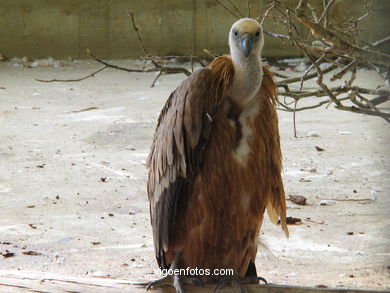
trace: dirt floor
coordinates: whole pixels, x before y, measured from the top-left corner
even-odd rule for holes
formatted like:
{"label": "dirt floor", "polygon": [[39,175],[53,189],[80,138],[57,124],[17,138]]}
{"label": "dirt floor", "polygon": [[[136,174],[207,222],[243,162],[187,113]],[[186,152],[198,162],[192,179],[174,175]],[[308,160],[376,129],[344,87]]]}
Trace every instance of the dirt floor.
{"label": "dirt floor", "polygon": [[[82,82],[62,83],[39,83],[34,78],[76,78],[100,67],[91,61],[72,61],[27,68],[15,62],[0,63],[0,250],[0,265],[2,270],[40,271],[71,275],[108,276],[136,281],[157,278],[159,274],[154,255],[146,191],[146,176],[145,163],[158,114],[169,94],[185,76],[180,74],[163,77],[154,88],[149,87],[155,74],[130,74],[113,70],[108,70]],[[262,229],[261,241],[269,248],[259,252],[257,260],[258,273],[272,283],[311,286],[322,284],[334,287],[390,289],[390,178],[389,149],[390,127],[383,119],[335,110],[331,107],[297,113],[297,139],[293,135],[292,114],[279,111],[282,145],[284,156],[284,180],[287,195],[304,195],[307,199],[307,206],[300,206],[288,201],[288,215],[302,220],[302,224],[290,226],[290,238],[286,239],[280,228],[266,221]],[[383,83],[375,73],[361,70],[359,77],[362,86],[375,87]],[[304,86],[315,87],[314,83],[307,82]],[[120,61],[120,65],[128,65],[128,61]],[[284,72],[290,76],[297,73]],[[325,150],[318,152],[316,146]]]}

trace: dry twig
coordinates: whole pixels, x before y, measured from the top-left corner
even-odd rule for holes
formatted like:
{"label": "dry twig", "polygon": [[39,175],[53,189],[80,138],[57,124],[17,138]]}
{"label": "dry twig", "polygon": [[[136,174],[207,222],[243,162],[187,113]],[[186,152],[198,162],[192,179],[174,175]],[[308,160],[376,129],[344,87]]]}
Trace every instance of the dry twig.
{"label": "dry twig", "polygon": [[36,81],[43,82],[76,82],[81,81],[87,79],[91,77],[93,77],[98,73],[102,71],[107,68],[109,68],[106,66],[104,66],[100,68],[92,73],[80,78],[74,79],[52,79],[46,80],[40,79],[36,79]]}

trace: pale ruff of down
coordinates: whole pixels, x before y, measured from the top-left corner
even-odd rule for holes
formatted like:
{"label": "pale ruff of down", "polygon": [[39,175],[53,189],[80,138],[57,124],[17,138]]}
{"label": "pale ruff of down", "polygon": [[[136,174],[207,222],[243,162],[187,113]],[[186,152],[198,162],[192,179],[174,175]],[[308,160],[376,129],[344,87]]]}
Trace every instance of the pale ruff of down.
{"label": "pale ruff of down", "polygon": [[245,166],[246,164],[250,150],[249,145],[249,141],[252,135],[252,127],[249,126],[259,112],[259,95],[257,95],[261,85],[263,76],[262,67],[261,56],[256,54],[252,54],[248,57],[246,57],[241,54],[235,54],[232,51],[232,56],[234,68],[234,76],[233,83],[230,89],[229,98],[242,108],[239,118],[239,122],[241,125],[242,136],[240,141],[234,152],[235,159]]}

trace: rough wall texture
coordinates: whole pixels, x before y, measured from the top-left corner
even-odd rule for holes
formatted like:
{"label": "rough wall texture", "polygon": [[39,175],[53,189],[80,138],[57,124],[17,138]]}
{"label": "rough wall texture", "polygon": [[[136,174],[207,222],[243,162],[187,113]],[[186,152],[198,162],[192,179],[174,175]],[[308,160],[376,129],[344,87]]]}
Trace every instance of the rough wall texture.
{"label": "rough wall texture", "polygon": [[[235,19],[213,0],[24,0],[0,0],[0,54],[7,56],[30,56],[36,58],[51,56],[57,58],[86,58],[85,49],[89,48],[103,58],[136,58],[144,54],[140,48],[127,13],[129,9],[134,11],[145,45],[152,54],[159,55],[177,54],[182,55],[204,55],[203,48],[219,54],[228,52],[227,33]],[[370,31],[363,31],[362,36],[369,41],[376,40],[388,34],[388,18],[384,15],[379,14],[364,21]],[[332,12],[338,16],[340,20],[362,13],[365,0],[338,0]],[[297,52],[277,40],[267,37],[264,55],[269,57],[296,56]],[[265,1],[253,1],[253,15],[257,16]],[[269,20],[263,26],[271,31],[281,31]],[[237,1],[239,7],[245,12],[245,0]],[[321,5],[323,0],[311,0],[316,5]],[[295,4],[298,0],[286,0],[283,2]],[[387,0],[373,0],[378,5]]]}

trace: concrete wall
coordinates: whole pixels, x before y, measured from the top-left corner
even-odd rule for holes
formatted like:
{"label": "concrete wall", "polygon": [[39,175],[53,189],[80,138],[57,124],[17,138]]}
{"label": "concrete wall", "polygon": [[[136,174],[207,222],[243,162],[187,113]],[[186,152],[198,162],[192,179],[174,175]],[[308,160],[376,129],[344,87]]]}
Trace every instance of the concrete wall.
{"label": "concrete wall", "polygon": [[[88,47],[102,58],[137,58],[143,54],[140,48],[127,13],[130,8],[135,12],[137,22],[146,47],[152,54],[159,55],[175,54],[180,55],[204,55],[201,49],[206,48],[218,54],[228,52],[227,41],[227,34],[235,18],[228,13],[213,0],[50,0],[0,0],[0,54],[10,57],[15,56],[30,56],[34,58],[41,58],[49,56],[57,58],[87,58],[85,51]],[[388,34],[388,21],[385,15],[378,15],[369,19],[364,23],[371,29],[362,33],[367,40],[375,40]],[[364,0],[338,0],[332,12],[338,15],[341,19],[361,12]],[[267,37],[264,56],[293,56],[298,53],[277,40]],[[257,16],[265,1],[254,1],[253,15]],[[276,27],[269,21],[264,24],[265,28],[272,31],[281,31],[281,27]],[[237,3],[244,12],[246,1],[242,0]],[[374,0],[375,5],[386,2],[390,2],[386,0]],[[296,3],[298,0],[283,0],[287,3]],[[313,0],[315,4],[320,5],[323,0]]]}

